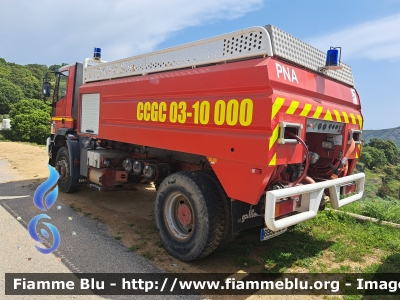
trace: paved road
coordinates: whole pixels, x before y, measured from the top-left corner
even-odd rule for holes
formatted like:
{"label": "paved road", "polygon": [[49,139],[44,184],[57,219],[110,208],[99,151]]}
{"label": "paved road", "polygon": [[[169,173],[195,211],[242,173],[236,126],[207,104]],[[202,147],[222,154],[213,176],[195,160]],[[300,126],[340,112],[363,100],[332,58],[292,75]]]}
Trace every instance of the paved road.
{"label": "paved road", "polygon": [[[27,231],[27,225],[32,218],[42,212],[34,206],[32,199],[38,184],[35,180],[25,181],[17,181],[18,173],[13,170],[8,162],[0,159],[0,244],[3,248],[0,252],[0,270],[1,276],[0,280],[1,298],[4,297],[4,273],[10,272],[45,273],[157,273],[163,272],[150,261],[133,253],[106,233],[106,225],[78,215],[67,205],[58,200],[47,213],[51,218],[50,222],[58,228],[61,238],[61,243],[58,249],[51,254],[43,255],[36,250],[34,245],[43,246],[33,241]],[[164,299],[200,299],[198,296],[151,296],[151,298]],[[101,299],[97,296],[62,296],[68,298]],[[108,299],[132,299],[132,296],[102,296]],[[57,299],[61,296],[41,296],[45,299]],[[32,299],[28,297],[14,296],[20,299]],[[135,297],[135,299],[149,299],[150,297]]]}

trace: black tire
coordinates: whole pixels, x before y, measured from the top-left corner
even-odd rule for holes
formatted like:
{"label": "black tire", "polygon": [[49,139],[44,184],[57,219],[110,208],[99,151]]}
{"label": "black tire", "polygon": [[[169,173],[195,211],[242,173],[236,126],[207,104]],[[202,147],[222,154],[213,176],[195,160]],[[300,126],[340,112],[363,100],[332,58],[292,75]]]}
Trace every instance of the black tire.
{"label": "black tire", "polygon": [[159,188],[162,182],[162,180],[158,179],[153,182],[156,192],[157,191],[158,191]]}
{"label": "black tire", "polygon": [[211,179],[206,175],[200,172],[188,173],[190,172],[179,172],[170,175],[162,181],[158,190],[155,203],[155,219],[161,241],[168,252],[179,259],[185,261],[190,261],[202,258],[216,250],[221,240],[220,231],[219,232],[221,222],[218,207],[219,192]]}
{"label": "black tire", "polygon": [[216,175],[213,170],[203,170],[199,171],[207,175],[212,180],[219,192],[219,196],[218,207],[221,223],[219,233],[221,241],[216,250],[219,251],[225,249],[233,240],[236,235],[232,235],[232,222],[231,205],[231,201],[225,192]]}
{"label": "black tire", "polygon": [[320,203],[319,210],[320,211],[322,211],[326,209],[326,205],[327,205],[325,196],[323,196]]}
{"label": "black tire", "polygon": [[70,159],[68,149],[65,147],[61,147],[57,153],[55,165],[55,169],[57,170],[60,175],[60,177],[58,181],[58,186],[61,191],[65,193],[72,193],[78,191],[81,185],[73,184],[73,179],[70,173],[70,169],[69,164]]}

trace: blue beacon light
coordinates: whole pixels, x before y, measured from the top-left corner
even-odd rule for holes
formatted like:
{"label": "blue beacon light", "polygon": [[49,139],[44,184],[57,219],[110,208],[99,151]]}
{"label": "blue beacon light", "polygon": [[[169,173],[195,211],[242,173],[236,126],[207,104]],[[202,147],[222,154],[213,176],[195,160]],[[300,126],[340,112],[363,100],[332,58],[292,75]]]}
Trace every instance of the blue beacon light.
{"label": "blue beacon light", "polygon": [[341,47],[330,47],[330,50],[327,51],[326,62],[324,69],[331,70],[339,70],[343,68],[340,65],[341,51]]}
{"label": "blue beacon light", "polygon": [[95,47],[94,50],[93,58],[97,60],[100,60],[101,58],[101,48],[99,48]]}

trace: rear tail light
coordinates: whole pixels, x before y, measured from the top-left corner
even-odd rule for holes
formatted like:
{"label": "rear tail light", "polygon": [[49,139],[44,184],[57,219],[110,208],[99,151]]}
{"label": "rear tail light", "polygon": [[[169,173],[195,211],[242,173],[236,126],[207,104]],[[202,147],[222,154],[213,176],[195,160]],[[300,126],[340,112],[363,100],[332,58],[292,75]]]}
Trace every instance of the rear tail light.
{"label": "rear tail light", "polygon": [[275,217],[278,217],[292,212],[294,207],[294,200],[292,199],[287,199],[289,200],[285,200],[277,202],[275,206]]}
{"label": "rear tail light", "polygon": [[297,209],[295,208],[301,206],[301,195],[295,195],[288,198],[282,199],[281,200],[276,202],[275,207],[275,217],[278,217],[291,213]]}

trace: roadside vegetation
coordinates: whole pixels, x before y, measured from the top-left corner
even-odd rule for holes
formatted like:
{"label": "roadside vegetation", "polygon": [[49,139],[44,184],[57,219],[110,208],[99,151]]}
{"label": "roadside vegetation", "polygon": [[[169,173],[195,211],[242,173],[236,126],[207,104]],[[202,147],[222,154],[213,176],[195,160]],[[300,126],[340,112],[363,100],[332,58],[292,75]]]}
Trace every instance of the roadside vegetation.
{"label": "roadside vegetation", "polygon": [[286,233],[269,241],[263,242],[255,241],[256,230],[248,230],[240,234],[237,240],[226,251],[215,254],[223,256],[227,255],[236,266],[258,266],[258,272],[275,273],[293,272],[328,273],[341,273],[346,272],[351,273],[400,272],[400,255],[396,255],[400,250],[400,237],[398,228],[367,222],[360,222],[356,218],[330,210],[320,212],[316,218],[299,224],[292,228]]}
{"label": "roadside vegetation", "polygon": [[369,143],[363,147],[359,162],[359,169],[366,173],[366,178],[365,189],[363,199],[352,204],[343,207],[341,210],[375,218],[381,221],[383,220],[400,224],[400,164],[399,160],[400,154],[400,149],[391,141],[386,141],[372,138]]}
{"label": "roadside vegetation", "polygon": [[49,67],[45,65],[33,64],[29,64],[24,66],[17,64],[8,62],[4,59],[0,57],[0,122],[6,118],[10,118],[11,130],[4,130],[0,131],[0,141],[5,140],[29,142],[40,144],[45,144],[46,139],[50,130],[50,115],[51,107],[42,100],[41,89],[41,84],[47,73],[50,81],[54,76],[50,73],[66,64],[58,65],[53,65]]}

